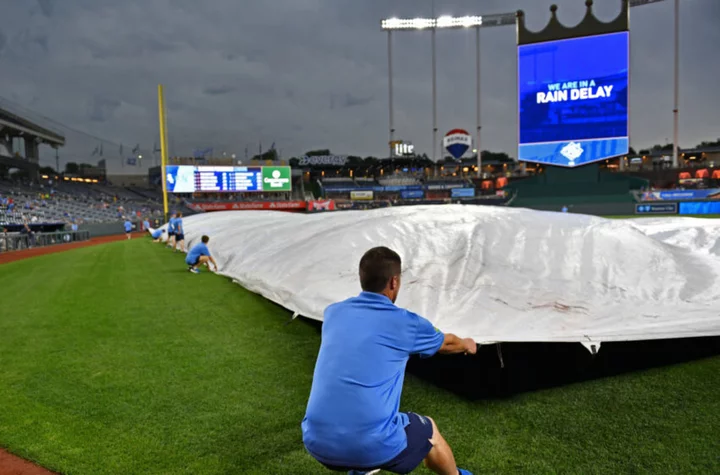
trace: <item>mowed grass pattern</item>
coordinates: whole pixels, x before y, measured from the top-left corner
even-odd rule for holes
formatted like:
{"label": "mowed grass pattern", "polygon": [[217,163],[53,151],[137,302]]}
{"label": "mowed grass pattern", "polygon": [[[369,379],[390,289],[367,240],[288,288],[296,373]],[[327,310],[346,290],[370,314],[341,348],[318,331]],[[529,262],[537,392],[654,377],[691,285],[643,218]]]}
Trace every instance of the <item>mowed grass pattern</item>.
{"label": "mowed grass pattern", "polygon": [[[226,279],[206,272],[195,276],[186,271],[182,256],[142,239],[87,248],[0,266],[0,287],[4,296],[0,321],[0,446],[65,474],[218,474],[241,473],[274,474],[328,474],[303,449],[300,428],[320,340],[318,325],[301,319],[288,324],[291,314]],[[406,379],[402,408],[433,416],[455,450],[460,465],[479,473],[720,473],[720,356],[685,364],[520,395],[506,400],[466,401],[410,374]]]}

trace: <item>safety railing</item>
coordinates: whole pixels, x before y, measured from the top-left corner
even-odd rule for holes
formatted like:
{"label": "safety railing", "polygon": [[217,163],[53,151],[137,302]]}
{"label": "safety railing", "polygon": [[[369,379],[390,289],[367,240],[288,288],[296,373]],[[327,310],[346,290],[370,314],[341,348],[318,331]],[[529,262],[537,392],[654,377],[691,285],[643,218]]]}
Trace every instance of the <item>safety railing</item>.
{"label": "safety railing", "polygon": [[58,232],[36,233],[20,233],[16,232],[8,233],[0,233],[0,252],[7,252],[32,248],[37,247],[42,247],[81,241],[86,241],[90,239],[90,231],[60,231]]}

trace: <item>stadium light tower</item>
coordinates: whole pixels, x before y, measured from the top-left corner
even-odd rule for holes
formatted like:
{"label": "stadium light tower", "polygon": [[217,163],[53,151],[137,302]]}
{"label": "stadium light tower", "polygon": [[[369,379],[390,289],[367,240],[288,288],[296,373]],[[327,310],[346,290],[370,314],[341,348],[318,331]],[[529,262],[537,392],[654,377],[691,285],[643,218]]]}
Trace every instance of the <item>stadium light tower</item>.
{"label": "stadium light tower", "polygon": [[679,62],[679,17],[680,13],[679,4],[679,0],[675,0],[674,9],[674,98],[673,121],[673,133],[674,137],[673,146],[673,167],[677,168],[679,164],[678,162],[679,118],[679,71],[680,67]]}
{"label": "stadium light tower", "polygon": [[[481,67],[480,28],[500,26],[509,26],[517,24],[517,12],[477,16],[465,16],[461,17],[443,16],[435,18],[434,5],[433,1],[433,18],[415,18],[409,19],[393,18],[381,20],[381,29],[388,32],[388,64],[389,86],[389,135],[390,153],[392,157],[392,145],[394,141],[394,119],[392,59],[392,31],[417,31],[428,30],[432,31],[433,121],[433,148],[432,159],[436,162],[437,144],[437,122],[436,65],[435,33],[437,29],[459,29],[476,28],[476,73],[477,109],[476,140],[478,177],[482,177],[481,142],[481,86],[480,73]],[[679,65],[679,0],[675,0],[675,64],[674,153],[674,163],[677,167]],[[629,7],[635,7],[662,2],[666,0],[628,0]]]}
{"label": "stadium light tower", "polygon": [[432,68],[433,88],[432,92],[433,112],[433,148],[432,157],[433,161],[437,161],[438,142],[437,137],[437,104],[436,81],[437,71],[436,56],[435,33],[437,29],[461,29],[476,28],[476,77],[477,105],[476,143],[478,166],[478,176],[481,176],[481,99],[480,90],[481,82],[480,78],[481,62],[480,37],[480,27],[516,25],[516,12],[485,16],[465,16],[461,17],[443,16],[435,18],[424,18],[404,19],[394,18],[381,20],[381,28],[388,32],[388,68],[390,93],[389,116],[390,116],[389,129],[390,143],[394,142],[394,124],[392,66],[392,31],[413,31],[430,30],[432,34]]}

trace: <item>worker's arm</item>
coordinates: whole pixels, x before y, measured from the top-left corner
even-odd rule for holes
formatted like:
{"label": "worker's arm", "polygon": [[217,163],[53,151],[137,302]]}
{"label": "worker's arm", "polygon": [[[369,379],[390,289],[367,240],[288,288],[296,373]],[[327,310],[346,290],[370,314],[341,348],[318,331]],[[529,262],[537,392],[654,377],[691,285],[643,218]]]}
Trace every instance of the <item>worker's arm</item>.
{"label": "worker's arm", "polygon": [[457,353],[474,354],[477,352],[477,345],[473,339],[469,338],[462,339],[455,335],[447,332],[444,336],[444,340],[442,345],[438,351],[441,354],[459,354]]}

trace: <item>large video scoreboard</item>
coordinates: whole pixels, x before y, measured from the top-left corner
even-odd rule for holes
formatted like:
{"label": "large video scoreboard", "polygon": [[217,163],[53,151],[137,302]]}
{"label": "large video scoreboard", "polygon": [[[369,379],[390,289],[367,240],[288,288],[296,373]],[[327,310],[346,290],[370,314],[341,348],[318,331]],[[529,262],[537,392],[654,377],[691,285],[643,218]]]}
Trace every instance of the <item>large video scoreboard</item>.
{"label": "large video scoreboard", "polygon": [[567,167],[574,167],[626,154],[629,149],[629,106],[628,102],[629,78],[629,31],[521,45],[518,47],[519,149],[518,160]]}
{"label": "large video scoreboard", "polygon": [[171,165],[166,167],[166,175],[167,191],[173,193],[233,192],[292,192],[291,168],[279,166],[247,167],[225,166],[193,166]]}

